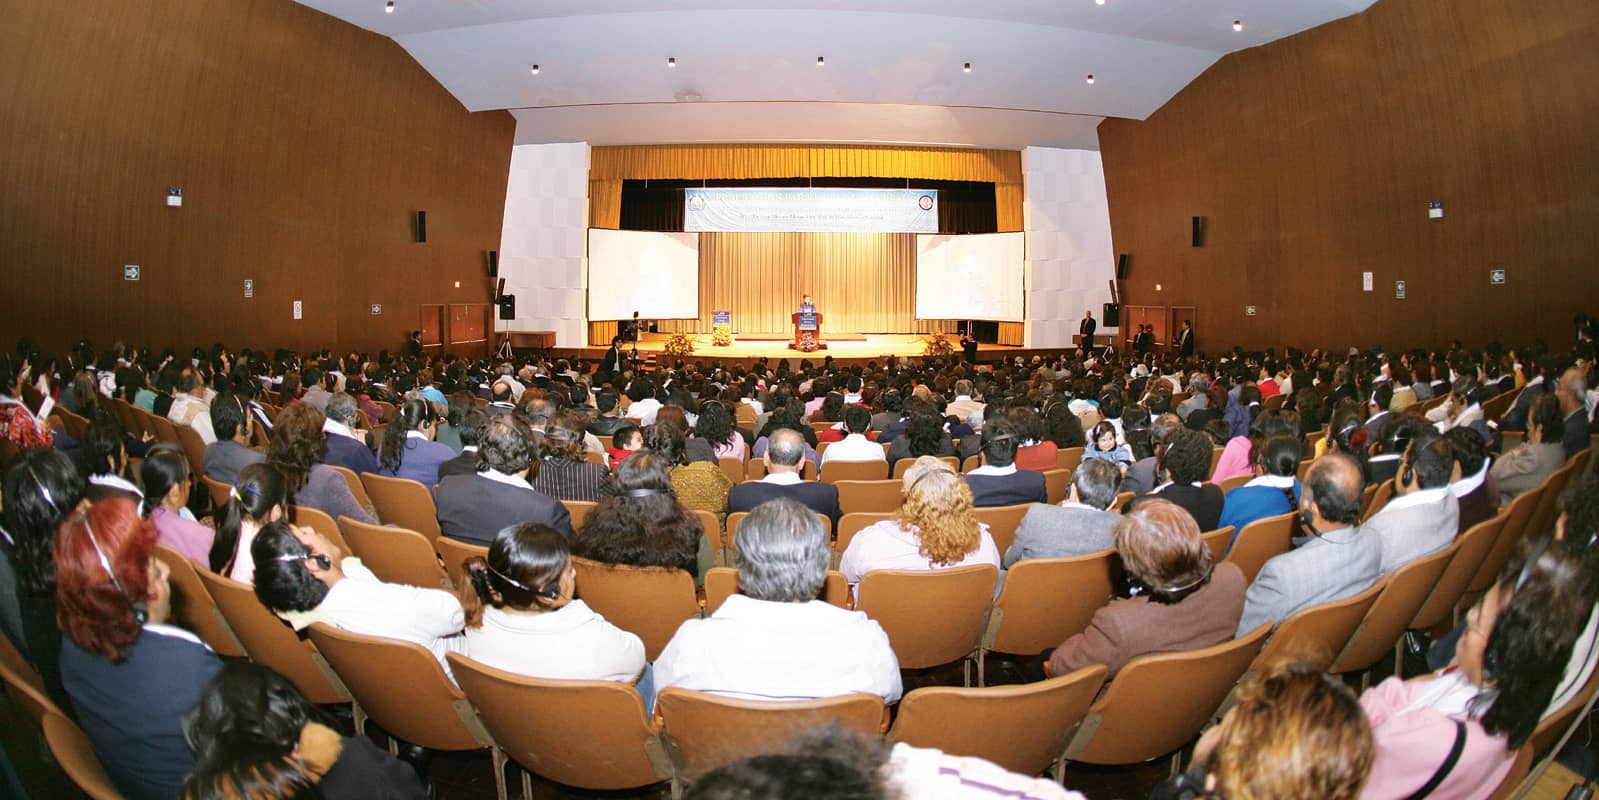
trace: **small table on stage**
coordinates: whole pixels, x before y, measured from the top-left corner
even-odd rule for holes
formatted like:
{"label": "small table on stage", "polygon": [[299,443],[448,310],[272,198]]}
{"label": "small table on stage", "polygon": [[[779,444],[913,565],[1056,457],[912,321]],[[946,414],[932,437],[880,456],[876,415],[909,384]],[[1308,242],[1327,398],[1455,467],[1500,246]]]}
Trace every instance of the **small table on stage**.
{"label": "small table on stage", "polygon": [[808,312],[801,312],[790,315],[794,328],[794,335],[789,348],[803,350],[807,349],[806,343],[814,344],[814,349],[826,349],[826,345],[820,337],[820,328],[824,317],[820,313]]}

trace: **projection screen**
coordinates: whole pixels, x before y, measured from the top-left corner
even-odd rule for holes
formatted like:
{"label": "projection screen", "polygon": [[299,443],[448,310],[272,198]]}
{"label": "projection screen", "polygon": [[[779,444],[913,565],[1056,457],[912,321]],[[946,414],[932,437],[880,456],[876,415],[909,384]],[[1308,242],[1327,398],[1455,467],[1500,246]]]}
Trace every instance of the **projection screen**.
{"label": "projection screen", "polygon": [[619,320],[631,318],[635,310],[642,319],[685,319],[698,317],[699,234],[595,229],[590,228],[588,243],[588,320]]}
{"label": "projection screen", "polygon": [[1019,322],[1024,320],[1024,233],[1017,232],[977,235],[917,235],[916,317],[920,319],[951,319]]}

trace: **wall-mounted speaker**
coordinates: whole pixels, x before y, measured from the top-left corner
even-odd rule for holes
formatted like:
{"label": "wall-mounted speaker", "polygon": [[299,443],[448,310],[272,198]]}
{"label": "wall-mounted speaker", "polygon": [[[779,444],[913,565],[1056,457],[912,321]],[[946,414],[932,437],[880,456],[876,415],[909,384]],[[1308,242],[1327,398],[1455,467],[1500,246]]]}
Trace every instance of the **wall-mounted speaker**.
{"label": "wall-mounted speaker", "polygon": [[498,276],[498,255],[497,250],[487,250],[488,270],[489,277],[494,278]]}
{"label": "wall-mounted speaker", "polygon": [[1105,303],[1102,307],[1102,314],[1101,325],[1106,328],[1115,327],[1119,327],[1119,305],[1115,303]]}
{"label": "wall-mounted speaker", "polygon": [[1117,280],[1127,280],[1128,275],[1129,255],[1125,253],[1118,255],[1116,274]]}
{"label": "wall-mounted speaker", "polygon": [[415,214],[415,240],[419,243],[423,243],[427,242],[426,212],[418,210]]}
{"label": "wall-mounted speaker", "polygon": [[1203,228],[1204,218],[1201,216],[1192,216],[1191,247],[1198,247],[1202,246],[1203,236]]}
{"label": "wall-mounted speaker", "polygon": [[499,319],[504,320],[514,320],[516,317],[516,295],[501,295],[498,301],[499,313]]}

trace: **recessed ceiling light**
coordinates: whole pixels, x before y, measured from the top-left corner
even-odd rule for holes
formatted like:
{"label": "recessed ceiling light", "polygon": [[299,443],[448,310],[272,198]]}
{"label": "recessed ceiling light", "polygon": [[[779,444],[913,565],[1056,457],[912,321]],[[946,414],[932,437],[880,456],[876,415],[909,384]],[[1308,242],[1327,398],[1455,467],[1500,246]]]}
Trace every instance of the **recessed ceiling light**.
{"label": "recessed ceiling light", "polygon": [[1244,27],[1243,23],[1239,20],[1234,20],[1232,24],[1233,30],[1239,32],[1243,31]]}
{"label": "recessed ceiling light", "polygon": [[818,56],[816,62],[816,66],[819,67],[825,66],[825,57],[821,56]]}
{"label": "recessed ceiling light", "polygon": [[678,65],[674,57],[669,57],[666,63],[668,68],[674,68]]}
{"label": "recessed ceiling light", "polygon": [[540,74],[540,66],[537,64],[533,64],[530,69],[530,74],[536,75]]}
{"label": "recessed ceiling light", "polygon": [[394,0],[388,0],[385,6],[385,13],[392,14],[395,10],[395,4]]}
{"label": "recessed ceiling light", "polygon": [[1096,4],[1101,6],[1105,5],[1106,0],[1095,0]]}
{"label": "recessed ceiling light", "polygon": [[1086,83],[1090,84],[1094,84],[1095,80],[1095,76],[1092,74],[1088,74],[1086,77]]}
{"label": "recessed ceiling light", "polygon": [[965,62],[963,66],[963,71],[969,74],[972,70],[972,64],[969,62]]}

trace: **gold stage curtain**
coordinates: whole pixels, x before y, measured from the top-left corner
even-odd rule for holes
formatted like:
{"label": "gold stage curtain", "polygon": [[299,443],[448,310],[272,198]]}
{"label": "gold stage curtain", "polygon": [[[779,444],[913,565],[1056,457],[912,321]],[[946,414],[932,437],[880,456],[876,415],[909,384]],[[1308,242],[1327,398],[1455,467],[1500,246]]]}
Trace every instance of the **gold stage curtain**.
{"label": "gold stage curtain", "polygon": [[590,178],[589,185],[589,207],[590,211],[589,226],[593,228],[616,229],[620,227],[622,179],[596,179]]}
{"label": "gold stage curtain", "polygon": [[815,177],[874,177],[935,179],[1020,185],[1022,181],[1020,151],[1010,150],[884,146],[735,144],[731,145],[662,145],[593,147],[591,153],[590,180],[661,179],[743,179]]}

